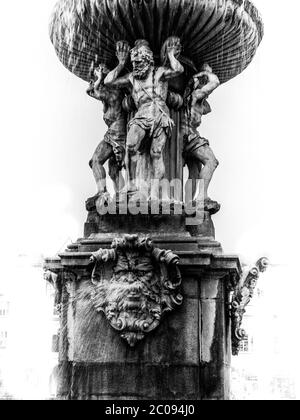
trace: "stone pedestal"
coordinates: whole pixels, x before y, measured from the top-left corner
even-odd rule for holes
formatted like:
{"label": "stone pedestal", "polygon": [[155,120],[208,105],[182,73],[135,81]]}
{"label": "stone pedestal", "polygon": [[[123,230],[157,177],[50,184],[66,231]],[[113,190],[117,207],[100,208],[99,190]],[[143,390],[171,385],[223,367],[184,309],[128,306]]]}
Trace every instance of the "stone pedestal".
{"label": "stone pedestal", "polygon": [[229,375],[231,352],[231,324],[229,310],[230,291],[236,285],[241,273],[241,267],[237,257],[223,255],[221,247],[213,238],[195,237],[185,234],[150,232],[146,230],[146,235],[151,237],[155,246],[162,249],[171,250],[179,256],[180,262],[179,266],[182,277],[183,304],[173,312],[165,315],[157,329],[147,335],[132,348],[128,344],[111,326],[103,313],[97,313],[93,307],[91,297],[93,288],[90,258],[92,252],[110,247],[113,239],[116,235],[109,233],[94,233],[72,245],[57,259],[46,261],[46,268],[57,275],[56,279],[57,301],[60,305],[61,317],[60,344],[60,371],[58,395],[62,399],[151,399],[155,400],[212,399],[229,399]]}

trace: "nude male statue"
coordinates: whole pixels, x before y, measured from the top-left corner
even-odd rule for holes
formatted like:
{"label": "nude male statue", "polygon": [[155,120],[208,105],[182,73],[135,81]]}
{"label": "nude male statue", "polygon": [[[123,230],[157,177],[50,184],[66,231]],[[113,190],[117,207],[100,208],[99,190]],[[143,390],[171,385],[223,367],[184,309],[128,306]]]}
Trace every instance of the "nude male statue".
{"label": "nude male statue", "polygon": [[[127,87],[131,89],[131,94],[138,112],[129,123],[129,130],[127,135],[126,158],[126,165],[128,173],[127,192],[136,192],[136,177],[137,155],[144,140],[148,142],[152,164],[152,170],[151,179],[156,180],[161,180],[166,172],[163,159],[163,151],[167,139],[171,132],[173,125],[166,102],[168,94],[168,81],[184,72],[184,68],[177,59],[181,51],[180,39],[176,37],[170,37],[166,42],[166,46],[168,61],[168,66],[155,67],[153,54],[146,40],[137,40],[134,47],[131,51],[127,42],[123,41],[117,42],[116,53],[119,63],[117,67],[107,75],[104,81],[104,85],[118,88]],[[133,72],[121,77],[119,77],[124,68],[130,52]],[[150,194],[152,200],[159,200],[159,186],[153,183]]]}
{"label": "nude male statue", "polygon": [[[207,100],[209,96],[220,84],[218,77],[213,73],[211,68],[208,64],[204,64],[200,73],[194,75],[187,88],[184,95],[184,102],[185,106],[183,114],[181,128],[183,135],[183,155],[189,170],[189,178],[195,181],[201,179],[204,185],[204,207],[207,211],[216,212],[220,209],[219,204],[208,197],[208,188],[214,173],[218,165],[218,161],[209,145],[209,141],[205,138],[201,137],[197,130],[202,121],[202,116],[212,112]],[[194,186],[193,196],[196,192],[195,185]]]}
{"label": "nude male statue", "polygon": [[89,164],[93,172],[97,186],[98,196],[102,196],[103,199],[108,198],[108,194],[106,184],[106,173],[104,165],[108,160],[109,170],[109,174],[113,182],[116,194],[124,187],[124,180],[121,171],[124,165],[126,134],[126,115],[122,107],[124,96],[121,90],[115,87],[104,86],[104,79],[109,72],[105,65],[101,65],[95,70],[96,82],[91,82],[87,91],[88,95],[103,102],[104,121],[109,128],[103,139],[98,146]]}

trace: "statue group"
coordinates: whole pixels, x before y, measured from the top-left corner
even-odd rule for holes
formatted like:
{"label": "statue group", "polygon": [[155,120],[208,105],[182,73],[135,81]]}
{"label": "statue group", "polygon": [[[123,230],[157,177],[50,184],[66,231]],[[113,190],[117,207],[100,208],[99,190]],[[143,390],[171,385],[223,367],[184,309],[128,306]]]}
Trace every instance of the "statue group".
{"label": "statue group", "polygon": [[[108,129],[103,139],[98,146],[90,162],[97,185],[97,194],[93,199],[104,203],[111,199],[107,189],[105,165],[108,160],[109,174],[114,186],[116,197],[126,196],[130,199],[143,192],[143,199],[147,201],[160,200],[160,181],[164,179],[165,169],[164,148],[173,131],[175,125],[169,110],[175,110],[179,115],[180,152],[184,163],[188,167],[189,179],[193,180],[192,200],[201,200],[204,204],[204,209],[211,212],[218,211],[220,205],[208,197],[208,187],[218,163],[207,139],[203,138],[198,132],[203,116],[212,111],[206,99],[221,83],[208,64],[203,64],[200,72],[195,71],[181,91],[175,91],[170,87],[172,80],[176,80],[185,73],[185,66],[181,59],[181,44],[179,38],[173,36],[168,38],[162,46],[159,65],[157,65],[154,55],[147,40],[143,39],[137,40],[132,50],[127,40],[116,42],[116,56],[119,64],[111,71],[104,62],[94,70],[94,76],[87,91],[89,95],[103,103],[104,119]],[[149,163],[142,178],[147,181],[146,189],[141,190],[141,178],[139,166],[143,158],[148,159]],[[200,191],[196,186],[198,181],[202,182]],[[125,180],[123,175],[125,169]]]}

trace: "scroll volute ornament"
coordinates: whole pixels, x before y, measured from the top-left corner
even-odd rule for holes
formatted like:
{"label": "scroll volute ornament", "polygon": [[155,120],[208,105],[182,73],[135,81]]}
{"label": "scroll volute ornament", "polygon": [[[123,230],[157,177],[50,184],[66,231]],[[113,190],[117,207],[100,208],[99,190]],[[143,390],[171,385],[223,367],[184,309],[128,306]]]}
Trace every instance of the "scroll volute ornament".
{"label": "scroll volute ornament", "polygon": [[110,249],[101,249],[92,255],[91,260],[95,264],[92,275],[92,281],[95,286],[92,297],[93,305],[97,312],[103,312],[113,329],[117,330],[132,348],[149,333],[158,327],[164,314],[172,311],[182,304],[184,297],[180,294],[181,276],[179,268],[179,257],[171,251],[155,248],[149,238],[141,238],[137,235],[127,235],[122,238],[114,239]]}
{"label": "scroll volute ornament", "polygon": [[232,332],[232,351],[233,355],[238,355],[239,351],[240,343],[247,335],[244,329],[242,329],[242,323],[246,308],[250,302],[253,297],[256,286],[261,273],[265,272],[269,265],[269,262],[267,258],[261,258],[256,264],[255,266],[250,269],[241,285],[239,285],[237,289],[233,295],[231,306]]}

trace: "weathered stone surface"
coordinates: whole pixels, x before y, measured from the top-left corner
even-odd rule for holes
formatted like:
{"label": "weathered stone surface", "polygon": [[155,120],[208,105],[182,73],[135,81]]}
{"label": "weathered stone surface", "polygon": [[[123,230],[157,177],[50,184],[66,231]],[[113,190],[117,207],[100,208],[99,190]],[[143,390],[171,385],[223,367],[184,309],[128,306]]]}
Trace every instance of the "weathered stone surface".
{"label": "weathered stone surface", "polygon": [[174,234],[175,232],[187,237],[191,236],[185,231],[185,219],[183,215],[165,214],[151,214],[150,209],[148,214],[140,214],[137,216],[129,213],[124,215],[120,214],[112,215],[114,214],[108,214],[101,216],[94,210],[89,212],[87,222],[85,225],[85,237],[87,238],[96,234],[107,234],[111,233],[113,236],[113,232],[120,234],[125,233],[134,233],[153,234],[154,231],[156,235],[163,235]]}
{"label": "weathered stone surface", "polygon": [[224,282],[226,282],[226,279],[222,278],[222,274],[218,274],[217,272],[213,273],[209,274],[211,275],[206,276],[201,279],[200,298],[203,299],[219,299],[224,300]]}
{"label": "weathered stone surface", "polygon": [[175,312],[164,319],[159,327],[153,332],[144,338],[142,342],[137,344],[134,348],[130,348],[127,343],[122,340],[117,332],[112,329],[104,315],[95,313],[91,301],[87,298],[82,298],[83,295],[87,296],[88,292],[91,288],[88,282],[83,282],[78,289],[75,310],[76,315],[73,324],[73,330],[71,334],[77,337],[74,349],[74,361],[79,362],[111,363],[162,364],[166,364],[171,363],[175,365],[199,365],[199,344],[198,319],[199,315],[198,300],[185,298],[183,305]]}
{"label": "weathered stone surface", "polygon": [[227,350],[227,346],[229,346],[230,342],[227,337],[229,325],[229,319],[225,319],[225,306],[222,300],[209,299],[201,300],[201,362],[200,377],[201,395],[202,399],[229,399],[229,380],[228,372],[230,368],[230,354]]}
{"label": "weathered stone surface", "polygon": [[120,399],[167,400],[198,400],[200,395],[199,390],[199,367],[195,366],[188,366],[128,364],[113,364],[73,363],[63,363],[60,368],[62,381],[59,387],[59,392],[62,399],[82,400],[99,399],[115,400]]}
{"label": "weathered stone surface", "polygon": [[[150,334],[134,348],[130,348],[110,326],[104,315],[95,313],[91,300],[93,285],[91,281],[91,268],[88,263],[91,252],[68,252],[62,255],[60,264],[64,267],[61,319],[62,324],[60,340],[60,371],[59,398],[64,399],[171,399],[227,399],[229,394],[228,375],[231,349],[230,330],[230,316],[226,315],[227,305],[227,290],[233,276],[238,280],[241,271],[237,258],[202,253],[194,248],[194,251],[180,251],[181,263],[180,268],[183,279],[183,292],[184,300],[182,306],[165,318],[157,329]],[[53,263],[54,270],[58,270],[58,261],[49,262],[49,269]],[[175,252],[177,244],[175,240],[171,242]],[[92,240],[88,239],[88,244],[80,246],[91,246]],[[100,248],[98,243],[93,249]]]}
{"label": "weathered stone surface", "polygon": [[199,278],[195,277],[192,277],[186,276],[184,280],[182,285],[183,293],[186,298],[196,299],[199,300],[199,293],[200,285]]}

